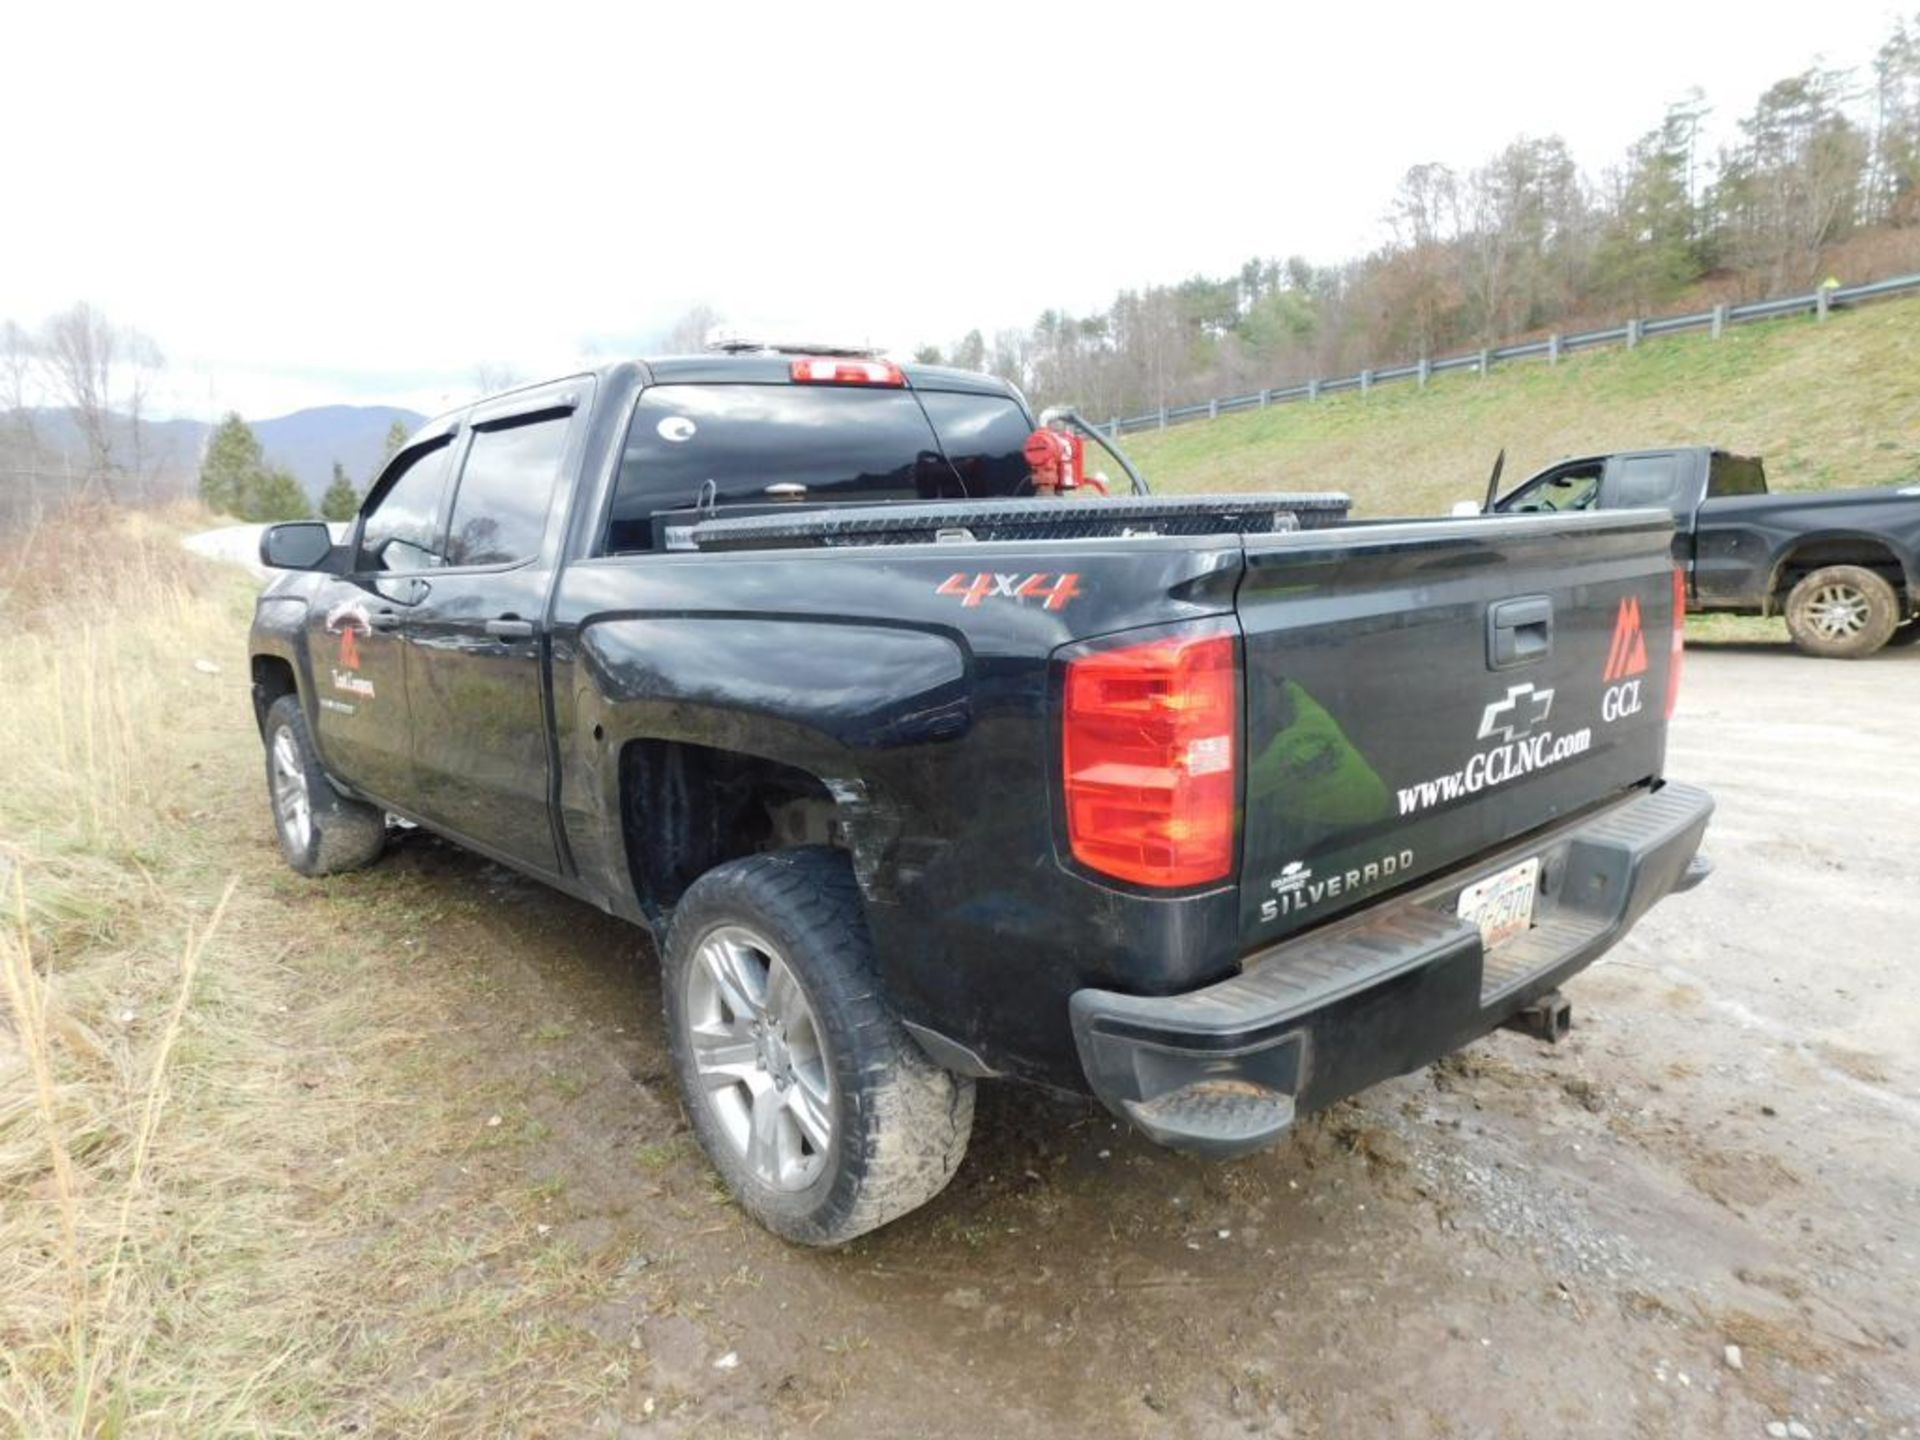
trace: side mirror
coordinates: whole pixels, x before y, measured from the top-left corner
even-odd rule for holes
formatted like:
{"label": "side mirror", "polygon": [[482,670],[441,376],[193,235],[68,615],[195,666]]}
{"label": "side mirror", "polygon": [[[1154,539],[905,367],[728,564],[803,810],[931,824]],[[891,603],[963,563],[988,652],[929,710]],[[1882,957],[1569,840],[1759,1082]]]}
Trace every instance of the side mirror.
{"label": "side mirror", "polygon": [[320,521],[293,521],[270,525],[262,532],[259,549],[260,562],[268,568],[292,570],[325,570],[334,548],[332,533],[328,525]]}
{"label": "side mirror", "polygon": [[1452,503],[1449,513],[1451,517],[1458,518],[1474,517],[1483,513],[1479,503],[1469,500],[1458,500]]}

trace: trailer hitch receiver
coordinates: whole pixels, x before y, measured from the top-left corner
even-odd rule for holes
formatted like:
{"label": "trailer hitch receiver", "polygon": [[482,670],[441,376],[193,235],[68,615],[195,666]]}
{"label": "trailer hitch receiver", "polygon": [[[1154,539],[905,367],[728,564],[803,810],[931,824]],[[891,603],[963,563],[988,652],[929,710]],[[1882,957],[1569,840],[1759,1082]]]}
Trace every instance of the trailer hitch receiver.
{"label": "trailer hitch receiver", "polygon": [[1521,1030],[1549,1044],[1556,1044],[1566,1037],[1571,1027],[1571,1004],[1562,992],[1556,989],[1538,997],[1505,1021],[1507,1027]]}

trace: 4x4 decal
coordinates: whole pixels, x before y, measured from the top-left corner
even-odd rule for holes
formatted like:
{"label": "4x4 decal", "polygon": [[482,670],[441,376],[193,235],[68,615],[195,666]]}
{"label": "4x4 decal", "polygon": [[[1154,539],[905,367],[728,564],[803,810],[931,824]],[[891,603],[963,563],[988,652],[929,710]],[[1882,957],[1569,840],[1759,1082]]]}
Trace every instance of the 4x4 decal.
{"label": "4x4 decal", "polygon": [[938,595],[960,597],[963,608],[976,608],[987,598],[1004,598],[1023,600],[1044,598],[1043,609],[1060,611],[1079,593],[1077,572],[1056,575],[1046,572],[1028,574],[980,572],[972,575],[957,571],[935,589]]}

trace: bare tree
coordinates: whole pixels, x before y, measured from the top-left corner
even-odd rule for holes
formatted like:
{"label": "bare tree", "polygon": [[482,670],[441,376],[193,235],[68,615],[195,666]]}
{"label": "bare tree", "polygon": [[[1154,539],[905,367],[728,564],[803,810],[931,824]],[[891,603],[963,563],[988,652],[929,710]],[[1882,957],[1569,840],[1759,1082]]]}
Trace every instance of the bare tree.
{"label": "bare tree", "polygon": [[1742,142],[1723,157],[1721,178],[1715,188],[1715,207],[1730,259],[1766,276],[1767,289],[1817,279],[1822,248],[1845,235],[1856,219],[1869,161],[1869,138],[1844,112],[1848,74],[1816,67],[1773,84],[1760,98],[1751,114],[1740,122]]}
{"label": "bare tree", "polygon": [[1871,157],[1866,187],[1871,220],[1903,225],[1920,220],[1920,18],[1917,14],[1913,28],[1900,20],[1877,54],[1873,66]]}
{"label": "bare tree", "polygon": [[31,516],[37,512],[40,459],[38,436],[32,408],[38,397],[37,376],[37,349],[31,336],[19,325],[10,320],[0,323],[0,525],[5,525],[10,517]]}
{"label": "bare tree", "polygon": [[[166,363],[156,343],[135,329],[114,327],[103,313],[83,301],[45,321],[34,349],[48,396],[68,408],[84,448],[83,489],[98,485],[109,498],[136,498],[150,481],[145,429],[147,404],[153,377]],[[115,431],[125,424],[128,454],[123,462]],[[131,476],[131,492],[122,497],[119,478]]]}
{"label": "bare tree", "polygon": [[1424,163],[1408,169],[1393,202],[1388,220],[1398,245],[1398,254],[1385,256],[1383,269],[1397,261],[1402,283],[1393,312],[1405,315],[1405,338],[1420,356],[1431,356],[1442,342],[1445,317],[1458,303],[1450,293],[1457,266],[1452,253],[1461,231],[1459,180],[1450,168],[1440,163]]}
{"label": "bare tree", "polygon": [[476,391],[484,397],[515,388],[524,382],[524,376],[508,364],[483,360],[474,366],[473,379]]}
{"label": "bare tree", "polygon": [[37,347],[28,332],[11,319],[0,324],[0,411],[4,414],[5,433],[11,441],[32,447],[36,440],[32,408],[37,393],[36,372],[38,361]]}
{"label": "bare tree", "polygon": [[668,330],[665,337],[666,352],[673,354],[695,354],[705,349],[711,332],[723,319],[719,312],[703,302],[690,307]]}
{"label": "bare tree", "polygon": [[119,339],[103,314],[83,301],[49,319],[43,327],[40,342],[41,361],[49,379],[49,389],[69,408],[86,450],[86,482],[100,484],[113,497],[114,448],[112,443],[110,397]]}

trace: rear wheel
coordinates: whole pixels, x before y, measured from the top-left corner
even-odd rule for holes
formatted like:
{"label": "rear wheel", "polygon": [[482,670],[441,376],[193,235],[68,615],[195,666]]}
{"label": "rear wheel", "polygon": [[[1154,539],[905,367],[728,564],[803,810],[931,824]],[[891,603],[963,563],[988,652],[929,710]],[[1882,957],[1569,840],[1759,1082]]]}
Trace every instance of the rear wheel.
{"label": "rear wheel", "polygon": [[313,749],[306,719],[295,695],[278,699],[269,710],[265,735],[267,783],[275,827],[287,863],[299,874],[314,877],[359,868],[376,860],[384,848],[386,829],[383,811],[339,794],[325,774]]}
{"label": "rear wheel", "polygon": [[741,1206],[777,1235],[811,1245],[841,1244],[916,1208],[944,1188],[964,1155],[973,1113],[973,1082],[936,1066],[903,1029],[878,994],[860,893],[845,855],[825,848],[805,848],[755,855],[714,868],[690,887],[676,910],[665,945],[663,987],[672,1060],[695,1134]]}
{"label": "rear wheel", "polygon": [[1828,658],[1860,658],[1877,652],[1893,635],[1900,619],[1897,592],[1883,577],[1863,567],[1842,565],[1815,570],[1797,583],[1787,599],[1786,620],[1794,644],[1805,653]]}

